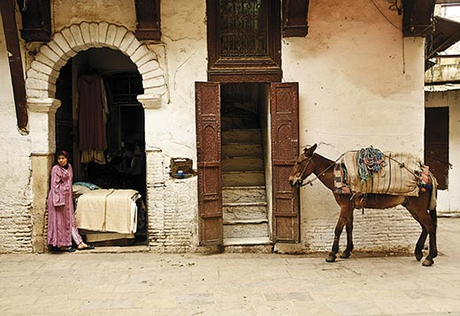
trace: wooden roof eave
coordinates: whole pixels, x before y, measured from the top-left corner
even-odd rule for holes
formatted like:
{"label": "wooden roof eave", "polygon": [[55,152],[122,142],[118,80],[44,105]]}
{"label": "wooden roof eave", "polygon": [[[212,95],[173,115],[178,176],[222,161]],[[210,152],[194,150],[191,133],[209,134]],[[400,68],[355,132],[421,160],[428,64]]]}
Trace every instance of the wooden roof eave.
{"label": "wooden roof eave", "polygon": [[27,133],[28,116],[26,98],[25,80],[24,76],[22,60],[19,41],[19,37],[15,13],[15,2],[11,1],[0,1],[0,11],[2,19],[5,36],[6,46],[8,53],[10,72],[13,90],[16,113],[17,123],[19,130],[24,133]]}

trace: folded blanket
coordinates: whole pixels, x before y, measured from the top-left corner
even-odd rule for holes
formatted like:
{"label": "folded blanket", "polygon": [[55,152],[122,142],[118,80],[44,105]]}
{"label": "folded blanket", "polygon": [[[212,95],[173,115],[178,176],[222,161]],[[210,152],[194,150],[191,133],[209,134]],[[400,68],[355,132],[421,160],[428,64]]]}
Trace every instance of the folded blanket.
{"label": "folded blanket", "polygon": [[76,214],[77,222],[77,226],[81,229],[102,232],[114,232],[122,234],[129,234],[136,233],[137,229],[137,208],[136,201],[140,196],[137,190],[132,190],[100,189],[85,193],[79,197]]}
{"label": "folded blanket", "polygon": [[90,191],[80,196],[78,200],[76,215],[77,222],[77,226],[82,229],[85,229],[95,231],[105,231],[106,229],[105,225],[106,221],[106,198],[116,190],[112,189],[97,189],[99,190]]}
{"label": "folded blanket", "polygon": [[363,182],[358,173],[357,156],[359,152],[347,152],[343,157],[341,162],[344,164],[347,171],[347,179],[346,181],[352,192],[361,193],[389,194],[394,195],[419,196],[419,189],[418,182],[421,169],[420,159],[408,153],[400,153],[384,152],[383,155],[384,162],[378,172],[373,172],[371,177]]}
{"label": "folded blanket", "polygon": [[106,231],[122,233],[126,234],[136,232],[137,220],[137,207],[133,197],[139,193],[137,191],[128,189],[124,190],[116,190],[111,194],[107,196],[106,207]]}

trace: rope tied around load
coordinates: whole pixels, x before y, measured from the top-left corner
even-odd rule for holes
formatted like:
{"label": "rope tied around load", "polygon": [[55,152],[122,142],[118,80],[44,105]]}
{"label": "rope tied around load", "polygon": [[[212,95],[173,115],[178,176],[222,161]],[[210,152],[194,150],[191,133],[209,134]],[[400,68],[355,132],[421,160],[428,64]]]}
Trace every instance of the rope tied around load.
{"label": "rope tied around load", "polygon": [[383,153],[378,149],[371,146],[369,147],[360,149],[358,153],[357,158],[358,174],[361,179],[361,183],[366,182],[369,178],[373,177],[373,173],[379,171],[381,167],[385,167],[385,163],[383,157]]}

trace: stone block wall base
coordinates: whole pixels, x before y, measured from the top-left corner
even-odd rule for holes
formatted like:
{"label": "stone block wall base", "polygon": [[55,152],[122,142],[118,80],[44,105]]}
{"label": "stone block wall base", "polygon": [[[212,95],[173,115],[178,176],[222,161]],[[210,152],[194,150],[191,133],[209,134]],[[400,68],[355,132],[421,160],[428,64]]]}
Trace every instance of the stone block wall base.
{"label": "stone block wall base", "polygon": [[52,166],[54,162],[54,154],[31,154],[32,178],[32,183],[34,195],[33,199],[32,220],[32,248],[34,253],[43,253],[47,251],[47,233],[46,229],[47,219],[47,212],[46,201],[49,188],[50,179],[49,179]]}
{"label": "stone block wall base", "polygon": [[275,243],[274,247],[274,251],[275,253],[292,254],[298,254],[305,253],[305,249],[302,249],[302,247],[300,243],[294,243],[296,244],[288,243]]}
{"label": "stone block wall base", "polygon": [[207,255],[223,253],[225,249],[224,248],[222,245],[217,245],[213,246],[199,246],[194,249],[195,253],[197,253]]}

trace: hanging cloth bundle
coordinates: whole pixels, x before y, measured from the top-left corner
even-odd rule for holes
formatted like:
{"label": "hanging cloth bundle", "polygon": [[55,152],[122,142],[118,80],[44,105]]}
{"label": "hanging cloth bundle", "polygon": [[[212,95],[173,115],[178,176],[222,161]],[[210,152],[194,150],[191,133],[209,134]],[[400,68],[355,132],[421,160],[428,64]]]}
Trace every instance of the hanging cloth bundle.
{"label": "hanging cloth bundle", "polygon": [[106,164],[104,151],[107,147],[106,134],[106,125],[108,110],[107,98],[103,81],[99,75],[92,73],[80,76],[78,80],[78,102],[79,124],[79,148],[82,152],[81,157],[81,163],[88,163],[92,161],[102,164]]}

